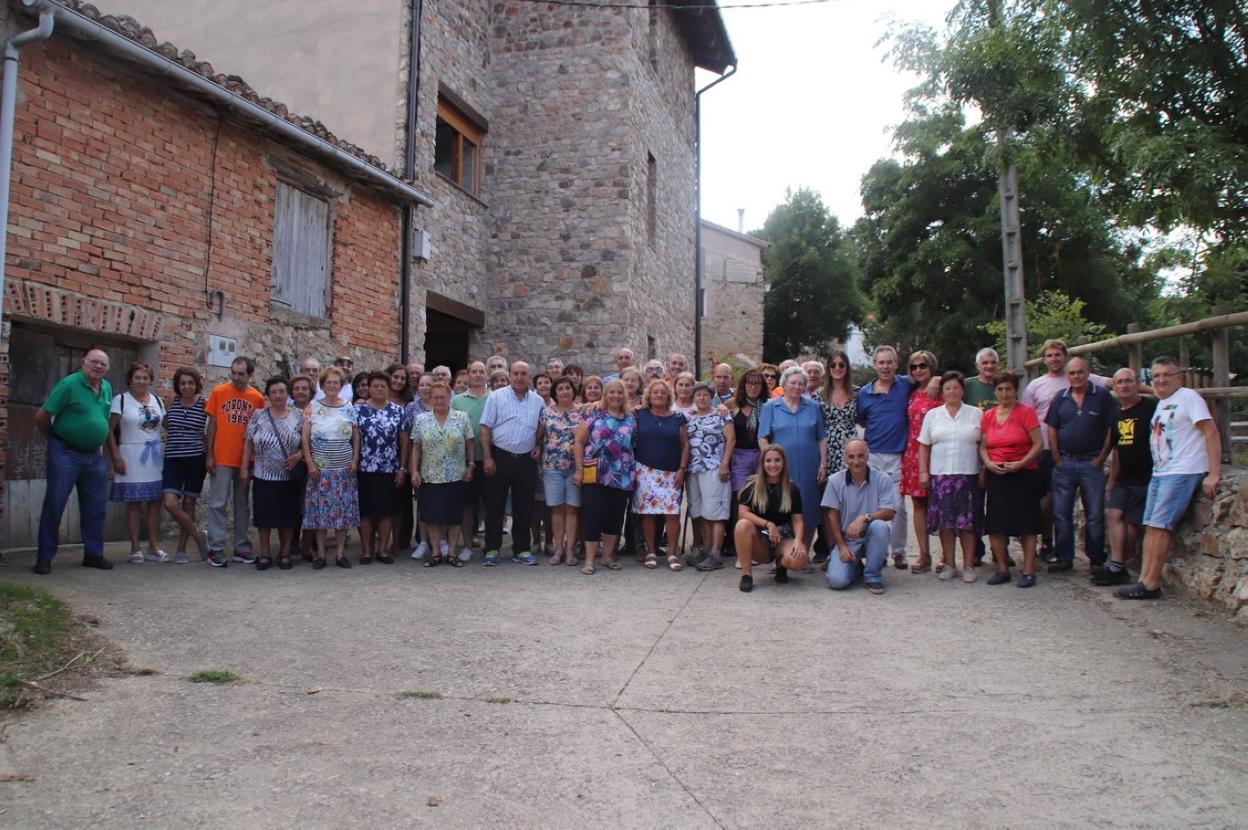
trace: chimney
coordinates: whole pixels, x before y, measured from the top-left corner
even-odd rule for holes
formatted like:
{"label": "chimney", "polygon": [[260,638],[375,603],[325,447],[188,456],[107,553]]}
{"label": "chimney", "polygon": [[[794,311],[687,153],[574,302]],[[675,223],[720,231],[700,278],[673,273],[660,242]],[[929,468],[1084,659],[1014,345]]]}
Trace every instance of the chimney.
{"label": "chimney", "polygon": [[745,209],[739,207],[738,211],[738,232],[744,234],[744,217]]}

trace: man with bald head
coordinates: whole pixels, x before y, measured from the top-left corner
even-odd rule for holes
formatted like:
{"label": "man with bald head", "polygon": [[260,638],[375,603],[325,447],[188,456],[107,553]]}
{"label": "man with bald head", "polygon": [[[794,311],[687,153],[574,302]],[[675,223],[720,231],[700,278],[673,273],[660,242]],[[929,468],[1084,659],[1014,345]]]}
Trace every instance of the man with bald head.
{"label": "man with bald head", "polygon": [[615,372],[605,375],[603,378],[604,383],[619,378],[619,373],[627,368],[635,366],[635,353],[630,349],[626,347],[621,347],[616,352],[615,357],[617,368]]}
{"label": "man with bald head", "polygon": [[1065,368],[1068,386],[1053,398],[1045,419],[1049,448],[1053,464],[1052,483],[1056,561],[1049,565],[1048,572],[1062,572],[1071,570],[1075,556],[1075,540],[1073,514],[1076,490],[1080,492],[1085,516],[1085,553],[1094,569],[1104,565],[1104,515],[1105,481],[1102,464],[1109,452],[1117,407],[1110,393],[1098,385],[1091,383],[1088,362],[1080,356],[1067,361]]}
{"label": "man with bald head", "polygon": [[1094,585],[1116,585],[1129,583],[1130,578],[1124,562],[1138,547],[1153,464],[1149,440],[1150,423],[1157,406],[1157,400],[1140,396],[1138,378],[1131,368],[1121,368],[1112,376],[1113,387],[1118,399],[1118,408],[1111,435],[1112,453],[1109,476],[1106,521],[1110,552],[1110,560],[1106,568],[1094,570],[1091,580]]}
{"label": "man with bald head", "polygon": [[537,459],[540,454],[536,441],[539,421],[545,405],[542,397],[530,388],[530,367],[524,361],[515,361],[509,369],[509,386],[500,388],[487,396],[480,420],[480,438],[483,455],[483,472],[487,478],[486,491],[485,554],[483,565],[489,567],[497,565],[499,561],[507,499],[511,494],[513,517],[513,561],[526,565],[536,565],[538,560],[530,551],[531,514],[537,482]]}
{"label": "man with bald head", "polygon": [[835,590],[847,589],[861,576],[868,590],[876,595],[884,593],[883,570],[888,558],[892,519],[896,512],[895,488],[889,476],[869,465],[869,451],[866,441],[854,439],[847,442],[844,448],[846,468],[829,476],[821,503],[824,513],[822,519],[822,531],[830,540],[834,555],[830,557],[826,576],[829,587]]}
{"label": "man with bald head", "polygon": [[736,391],[732,386],[733,370],[731,365],[727,363],[720,363],[715,365],[712,372],[712,378],[714,385],[714,394],[712,400],[712,406],[728,405],[734,398]]}
{"label": "man with bald head", "polygon": [[85,566],[107,570],[113,567],[103,554],[105,516],[109,485],[107,468],[101,450],[108,437],[112,390],[109,381],[105,379],[110,363],[108,355],[100,349],[91,349],[84,355],[80,369],[57,383],[35,415],[35,425],[48,438],[47,457],[47,481],[39,528],[37,560],[34,569],[35,574],[48,575],[59,544],[59,526],[71,491],[77,487]]}

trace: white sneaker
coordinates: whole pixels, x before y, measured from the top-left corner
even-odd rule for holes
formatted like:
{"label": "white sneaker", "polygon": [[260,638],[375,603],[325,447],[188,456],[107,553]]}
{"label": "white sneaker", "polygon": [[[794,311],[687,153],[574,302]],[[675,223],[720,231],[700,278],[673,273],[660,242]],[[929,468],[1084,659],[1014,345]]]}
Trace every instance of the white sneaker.
{"label": "white sneaker", "polygon": [[449,554],[449,544],[447,540],[443,539],[440,543],[440,548],[439,548],[441,556],[445,559]]}
{"label": "white sneaker", "polygon": [[411,551],[411,559],[420,560],[426,557],[429,552],[429,546],[427,541],[422,541]]}
{"label": "white sneaker", "polygon": [[471,548],[463,547],[458,555],[458,559],[463,562],[467,562],[471,560],[473,554]]}
{"label": "white sneaker", "polygon": [[144,561],[144,555],[142,551],[135,550],[131,554],[129,560],[131,564],[142,564]]}
{"label": "white sneaker", "polygon": [[164,550],[148,551],[146,557],[147,561],[163,563],[168,563],[172,561],[169,555]]}

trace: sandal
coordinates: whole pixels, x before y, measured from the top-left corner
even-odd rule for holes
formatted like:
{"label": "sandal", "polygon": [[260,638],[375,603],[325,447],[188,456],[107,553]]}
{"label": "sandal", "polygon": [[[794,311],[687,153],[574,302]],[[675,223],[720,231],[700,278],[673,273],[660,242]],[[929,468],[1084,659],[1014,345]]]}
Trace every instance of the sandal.
{"label": "sandal", "polygon": [[341,557],[336,557],[335,563],[337,567],[344,569],[350,569],[352,566],[350,561],[347,557],[343,556]]}
{"label": "sandal", "polygon": [[554,554],[548,559],[548,564],[552,566],[556,566],[563,563],[564,553],[562,550],[556,550]]}
{"label": "sandal", "polygon": [[372,563],[373,559],[373,555],[361,555],[359,559],[359,565],[367,565]]}
{"label": "sandal", "polygon": [[442,558],[440,554],[436,554],[426,558],[423,563],[423,567],[429,568],[443,564]]}
{"label": "sandal", "polygon": [[930,562],[925,564],[925,563],[920,562],[911,567],[911,575],[919,575],[928,573],[931,569]]}
{"label": "sandal", "polygon": [[612,571],[618,571],[622,569],[621,563],[613,559],[609,560],[604,559],[602,563],[605,568]]}
{"label": "sandal", "polygon": [[263,571],[269,569],[272,564],[272,558],[267,556],[262,556],[256,559],[256,569],[259,571]]}
{"label": "sandal", "polygon": [[313,569],[319,570],[325,568],[327,563],[326,559],[323,557],[313,557],[311,561]]}
{"label": "sandal", "polygon": [[580,557],[578,557],[574,551],[568,551],[566,555],[565,564],[574,567],[580,564]]}
{"label": "sandal", "polygon": [[667,559],[669,569],[674,572],[679,572],[683,570],[683,564],[678,556],[674,554],[670,554]]}
{"label": "sandal", "polygon": [[595,567],[591,565],[587,565],[581,568],[580,572],[585,575],[593,575],[595,572]]}
{"label": "sandal", "polygon": [[645,568],[650,569],[656,569],[658,565],[657,559],[657,555],[653,553],[647,553],[642,563]]}
{"label": "sandal", "polygon": [[277,565],[279,569],[288,570],[292,568],[292,560],[290,556],[279,556],[277,560]]}
{"label": "sandal", "polygon": [[444,563],[454,568],[461,568],[466,564],[456,556],[452,555],[445,558]]}

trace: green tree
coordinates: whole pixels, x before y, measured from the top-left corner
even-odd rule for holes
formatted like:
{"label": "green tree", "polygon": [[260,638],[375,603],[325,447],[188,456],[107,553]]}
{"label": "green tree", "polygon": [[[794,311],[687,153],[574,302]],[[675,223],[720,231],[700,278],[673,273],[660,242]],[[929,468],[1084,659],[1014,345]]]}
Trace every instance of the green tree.
{"label": "green tree", "polygon": [[[1025,308],[1028,337],[1037,352],[1040,344],[1050,339],[1061,339],[1069,345],[1081,344],[1110,337],[1105,326],[1088,320],[1084,313],[1086,303],[1082,300],[1071,297],[1060,291],[1045,291],[1033,299],[1027,299]],[[1005,353],[1006,329],[1005,320],[993,320],[983,326],[983,330],[994,338],[994,346],[1001,355]]]}
{"label": "green tree", "polygon": [[775,362],[800,353],[805,349],[825,350],[834,341],[845,342],[851,326],[864,318],[864,303],[858,287],[858,269],[851,241],[816,193],[805,187],[786,193],[786,201],[772,210],[762,229],[752,234],[771,243],[763,255],[764,272],[769,285],[764,305],[764,359]]}

